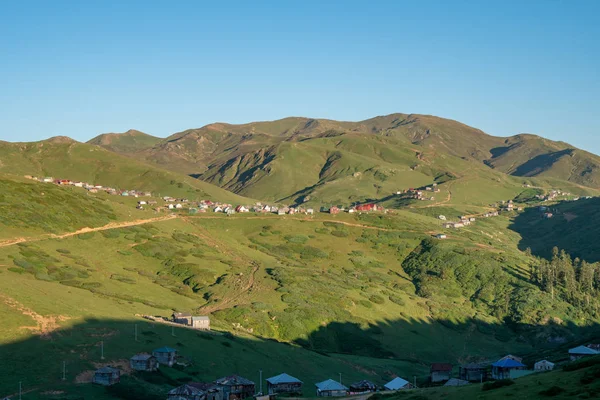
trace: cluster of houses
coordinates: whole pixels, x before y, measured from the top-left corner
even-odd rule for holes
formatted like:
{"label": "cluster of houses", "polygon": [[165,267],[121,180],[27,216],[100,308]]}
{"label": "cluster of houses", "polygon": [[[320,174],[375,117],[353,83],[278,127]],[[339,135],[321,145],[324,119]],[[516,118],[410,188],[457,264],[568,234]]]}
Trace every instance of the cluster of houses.
{"label": "cluster of houses", "polygon": [[436,182],[432,186],[428,186],[423,189],[418,189],[410,188],[406,190],[398,191],[395,194],[404,198],[409,199],[414,199],[422,201],[434,201],[435,199],[432,193],[437,193],[441,190],[438,188]]}
{"label": "cluster of houses", "polygon": [[97,193],[102,191],[112,195],[139,197],[148,197],[153,196],[151,192],[135,190],[122,190],[110,187],[79,181],[74,181],[67,179],[56,179],[52,177],[38,177],[29,175],[25,175],[25,178],[35,180],[44,183],[50,183],[62,186],[71,186],[83,188],[87,190],[91,193]]}
{"label": "cluster of houses", "polygon": [[182,312],[172,314],[172,322],[197,329],[202,330],[210,330],[210,318],[207,316],[194,316],[190,313]]}
{"label": "cluster of houses", "polygon": [[356,213],[366,213],[376,211],[386,212],[385,208],[380,205],[373,203],[366,203],[364,204],[360,204],[347,208],[347,209],[341,206],[321,207],[320,212],[332,214],[338,214],[341,212],[346,212],[351,214]]}
{"label": "cluster of houses", "polygon": [[475,217],[461,216],[459,221],[458,222],[454,222],[448,221],[447,220],[446,216],[442,215],[441,214],[438,218],[443,221],[447,221],[442,224],[443,228],[450,229],[457,229],[462,228],[466,226],[468,226],[477,221]]}

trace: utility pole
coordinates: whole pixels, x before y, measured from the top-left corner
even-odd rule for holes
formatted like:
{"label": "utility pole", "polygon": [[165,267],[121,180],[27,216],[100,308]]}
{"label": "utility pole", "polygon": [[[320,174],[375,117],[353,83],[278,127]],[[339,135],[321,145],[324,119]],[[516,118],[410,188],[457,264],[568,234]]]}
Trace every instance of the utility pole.
{"label": "utility pole", "polygon": [[137,330],[137,324],[134,325],[135,333],[135,339],[136,343],[138,341]]}
{"label": "utility pole", "polygon": [[259,378],[260,376],[259,385],[259,393],[260,395],[264,394],[262,392],[262,372],[264,371],[260,370],[259,371]]}
{"label": "utility pole", "polygon": [[65,381],[66,379],[66,363],[67,362],[63,361],[63,373],[62,380]]}
{"label": "utility pole", "polygon": [[102,340],[101,343],[101,360],[104,360],[104,344]]}
{"label": "utility pole", "polygon": [[19,385],[19,400],[21,400],[22,396],[22,383],[20,380]]}
{"label": "utility pole", "polygon": [[175,336],[174,325],[172,328],[172,336],[175,337],[176,335]]}
{"label": "utility pole", "polygon": [[417,388],[416,381],[416,375],[414,375],[413,378],[413,384],[414,388]]}
{"label": "utility pole", "polygon": [[341,386],[342,384],[342,373],[339,373],[339,382]]}

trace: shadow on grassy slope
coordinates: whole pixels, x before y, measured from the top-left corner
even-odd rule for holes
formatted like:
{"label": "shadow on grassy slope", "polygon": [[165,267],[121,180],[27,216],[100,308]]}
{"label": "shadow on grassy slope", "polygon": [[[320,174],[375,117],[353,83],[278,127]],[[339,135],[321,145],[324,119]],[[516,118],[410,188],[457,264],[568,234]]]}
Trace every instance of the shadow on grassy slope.
{"label": "shadow on grassy slope", "polygon": [[[365,328],[352,323],[330,323],[295,344],[284,343],[245,335],[236,336],[229,333],[207,333],[148,322],[142,319],[129,321],[89,319],[56,331],[46,338],[37,336],[0,346],[0,396],[16,393],[20,381],[27,392],[22,399],[111,399],[163,399],[167,390],[189,381],[211,381],[222,376],[237,373],[258,383],[259,370],[263,369],[263,377],[267,378],[285,371],[305,382],[304,396],[312,396],[315,382],[338,377],[341,372],[345,384],[367,378],[381,385],[397,375],[410,378],[416,376],[419,383],[425,383],[430,362],[451,362],[455,364],[468,361],[493,360],[509,352],[524,355],[529,364],[542,356],[559,362],[566,354],[568,343],[558,346],[543,342],[541,334],[562,335],[569,339],[580,339],[575,343],[582,343],[598,332],[598,327],[578,328],[572,326],[535,327],[517,326],[512,330],[504,326],[475,321],[460,323],[442,321],[438,324],[425,321],[388,321]],[[158,374],[132,374],[124,378],[118,388],[110,390],[87,383],[91,372],[100,366],[112,365],[127,369],[129,357],[139,352],[149,352],[161,346],[171,346],[193,363],[187,368],[162,368]],[[404,347],[396,347],[388,341],[396,341],[400,331]],[[67,365],[66,381],[61,381],[63,361]],[[104,342],[104,360],[101,359],[100,342]],[[475,329],[487,335],[472,335]],[[388,336],[389,331],[396,331],[396,336]],[[135,341],[136,324],[138,335]]]}
{"label": "shadow on grassy slope", "polygon": [[530,248],[534,255],[550,259],[552,255],[552,250],[555,246],[571,255],[573,258],[578,257],[589,262],[595,262],[600,261],[600,253],[597,246],[597,238],[600,234],[600,215],[598,211],[600,207],[600,198],[595,198],[569,202],[563,201],[556,205],[549,206],[549,210],[555,215],[550,219],[543,219],[543,213],[537,208],[529,208],[517,216],[508,228],[520,234],[522,238],[519,244],[519,249],[523,250]]}

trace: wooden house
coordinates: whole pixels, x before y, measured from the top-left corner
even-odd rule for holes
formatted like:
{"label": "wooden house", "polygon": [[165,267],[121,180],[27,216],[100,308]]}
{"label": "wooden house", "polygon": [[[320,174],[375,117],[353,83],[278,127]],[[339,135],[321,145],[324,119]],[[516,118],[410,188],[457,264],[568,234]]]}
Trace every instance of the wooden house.
{"label": "wooden house", "polygon": [[155,371],[159,368],[158,361],[155,357],[150,354],[145,353],[137,354],[130,358],[130,369],[138,371]]}
{"label": "wooden house", "polygon": [[303,382],[285,373],[281,374],[267,379],[267,387],[269,395],[279,394],[283,394],[302,395],[302,390]]}
{"label": "wooden house", "polygon": [[329,379],[327,380],[316,384],[315,385],[317,389],[316,393],[318,397],[341,397],[346,396],[348,392],[348,388],[343,385],[339,382]]}
{"label": "wooden house", "polygon": [[163,347],[153,351],[152,354],[157,360],[160,364],[167,365],[170,367],[174,365],[176,360],[177,354],[177,350],[169,347]]}
{"label": "wooden house", "polygon": [[242,400],[251,397],[255,394],[255,383],[247,379],[237,375],[233,375],[227,377],[221,378],[215,381],[215,382],[221,389],[223,393],[223,400]]}
{"label": "wooden house", "polygon": [[205,393],[205,400],[223,400],[223,392],[221,387],[215,383],[190,382],[186,385],[188,385],[201,390]]}
{"label": "wooden house", "polygon": [[526,368],[526,366],[520,362],[516,361],[511,358],[506,358],[496,362],[492,364],[492,379],[500,380],[507,379],[511,379],[511,371],[516,370],[521,370]]}
{"label": "wooden house", "polygon": [[93,378],[93,383],[98,384],[105,386],[110,386],[119,382],[120,380],[120,370],[109,366],[106,366],[95,371]]}
{"label": "wooden house", "polygon": [[192,323],[191,324],[193,328],[203,330],[210,330],[210,318],[207,316],[195,316],[191,318]]}
{"label": "wooden house", "polygon": [[410,389],[414,388],[414,386],[404,379],[399,377],[396,377],[391,381],[385,384],[384,387],[386,390],[393,391],[401,390]]}
{"label": "wooden house", "polygon": [[334,206],[330,208],[329,211],[330,214],[339,214],[340,210],[338,207]]}
{"label": "wooden house", "polygon": [[349,393],[350,395],[366,393],[372,392],[376,392],[377,391],[377,387],[373,382],[366,380],[362,380],[354,383],[349,386]]}
{"label": "wooden house", "polygon": [[206,393],[202,390],[190,384],[185,384],[176,388],[175,388],[168,392],[167,397],[168,400],[206,400]]}
{"label": "wooden house", "polygon": [[489,376],[491,371],[491,367],[489,362],[484,363],[474,363],[463,365],[459,367],[459,379],[473,382],[477,382],[487,380]]}
{"label": "wooden house", "polygon": [[173,322],[184,325],[191,326],[192,324],[192,317],[191,313],[185,313],[181,312],[183,313],[174,313],[172,314],[172,318]]}
{"label": "wooden house", "polygon": [[430,378],[432,383],[444,382],[449,380],[451,377],[453,367],[452,364],[446,363],[432,363],[430,369]]}

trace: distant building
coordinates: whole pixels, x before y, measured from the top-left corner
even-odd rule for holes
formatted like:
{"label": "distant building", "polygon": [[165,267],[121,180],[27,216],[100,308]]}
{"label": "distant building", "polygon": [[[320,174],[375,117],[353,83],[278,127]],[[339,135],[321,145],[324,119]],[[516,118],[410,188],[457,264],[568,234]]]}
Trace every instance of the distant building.
{"label": "distant building", "polygon": [[203,330],[210,330],[210,318],[207,316],[195,316],[191,318],[192,323],[191,324],[193,328]]}
{"label": "distant building", "polygon": [[485,363],[474,363],[463,365],[459,367],[459,379],[474,382],[478,382],[482,380],[486,380],[491,372],[491,367],[489,362]]}
{"label": "distant building", "polygon": [[447,235],[445,234],[437,234],[436,237],[438,239],[447,239]]}
{"label": "distant building", "polygon": [[555,364],[547,360],[543,360],[536,362],[534,365],[534,370],[537,371],[549,371],[554,369]]}
{"label": "distant building", "polygon": [[192,325],[192,317],[191,313],[183,312],[179,312],[181,313],[174,313],[172,314],[172,318],[173,322],[180,324],[187,325],[189,326]]}
{"label": "distant building", "polygon": [[578,346],[578,347],[568,350],[571,361],[573,361],[578,360],[582,358],[600,354],[599,352],[586,346]]}
{"label": "distant building", "polygon": [[389,382],[384,385],[385,390],[393,391],[409,389],[413,389],[413,385],[405,379],[398,377],[396,377],[396,378]]}
{"label": "distant building", "polygon": [[350,395],[357,394],[373,392],[377,392],[377,387],[373,382],[366,380],[361,380],[363,381],[356,382],[349,386],[349,392]]}
{"label": "distant building", "polygon": [[161,364],[167,365],[171,368],[175,363],[177,355],[177,350],[169,347],[163,347],[153,351],[152,354],[157,360]]}
{"label": "distant building", "polygon": [[218,386],[222,388],[223,396],[223,400],[242,400],[251,397],[255,394],[255,383],[245,378],[235,375],[225,377],[214,381]]}
{"label": "distant building", "polygon": [[370,203],[366,204],[358,205],[354,208],[356,208],[356,211],[365,212],[373,211],[377,211],[378,210],[378,206],[376,204],[372,203]]}
{"label": "distant building", "polygon": [[95,371],[93,378],[93,383],[98,384],[105,386],[110,386],[119,382],[120,380],[120,370],[109,366],[106,366]]}
{"label": "distant building", "polygon": [[446,363],[432,363],[430,369],[430,378],[433,383],[448,381],[451,377],[453,367],[452,364]]}
{"label": "distant building", "polygon": [[137,371],[156,371],[158,368],[158,361],[155,357],[150,354],[144,353],[140,353],[130,358],[130,368]]}
{"label": "distant building", "polygon": [[348,388],[343,385],[339,382],[329,379],[327,380],[316,384],[315,385],[317,389],[316,394],[319,397],[342,397],[347,395]]}
{"label": "distant building", "polygon": [[185,384],[176,388],[175,388],[168,392],[167,397],[168,400],[206,400],[206,393],[202,390],[190,384]]}
{"label": "distant building", "polygon": [[500,380],[507,379],[511,379],[511,371],[516,370],[521,370],[527,368],[524,364],[511,358],[506,358],[498,361],[492,364],[492,379]]}
{"label": "distant building", "polygon": [[329,209],[329,213],[332,214],[339,214],[340,210],[338,207],[334,206],[333,206]]}
{"label": "distant building", "polygon": [[303,382],[294,377],[284,373],[267,379],[267,387],[269,395],[281,394],[302,395],[302,390]]}

